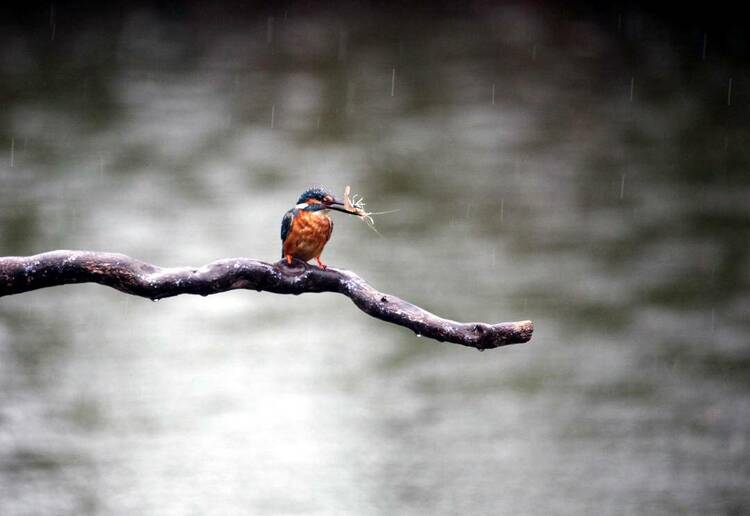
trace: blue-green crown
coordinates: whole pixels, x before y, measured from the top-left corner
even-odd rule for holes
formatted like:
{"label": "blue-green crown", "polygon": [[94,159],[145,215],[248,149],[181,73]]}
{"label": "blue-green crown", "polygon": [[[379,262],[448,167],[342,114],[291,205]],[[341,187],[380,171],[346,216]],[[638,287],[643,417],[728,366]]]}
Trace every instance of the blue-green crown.
{"label": "blue-green crown", "polygon": [[315,186],[317,187],[312,187],[304,191],[300,196],[296,204],[306,203],[305,202],[310,199],[314,199],[322,202],[325,197],[329,196],[333,197],[329,190],[322,186]]}

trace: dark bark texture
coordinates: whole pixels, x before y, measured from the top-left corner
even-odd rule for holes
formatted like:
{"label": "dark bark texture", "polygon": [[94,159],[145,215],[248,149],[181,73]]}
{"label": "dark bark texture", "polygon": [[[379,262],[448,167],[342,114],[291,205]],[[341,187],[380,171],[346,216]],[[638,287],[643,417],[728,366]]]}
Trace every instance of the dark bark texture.
{"label": "dark bark texture", "polygon": [[531,321],[525,321],[490,324],[480,322],[462,323],[441,318],[394,296],[377,291],[357,275],[349,271],[329,268],[325,270],[297,261],[290,265],[285,262],[270,263],[246,258],[221,259],[199,268],[185,267],[163,268],[140,261],[121,254],[97,252],[58,250],[26,257],[0,257],[0,297],[53,286],[78,283],[96,283],[108,286],[128,294],[156,300],[183,294],[198,294],[204,296],[235,289],[244,289],[296,295],[304,293],[335,292],[347,296],[363,311],[373,317],[408,328],[421,336],[485,350],[510,344],[529,342],[534,327]]}

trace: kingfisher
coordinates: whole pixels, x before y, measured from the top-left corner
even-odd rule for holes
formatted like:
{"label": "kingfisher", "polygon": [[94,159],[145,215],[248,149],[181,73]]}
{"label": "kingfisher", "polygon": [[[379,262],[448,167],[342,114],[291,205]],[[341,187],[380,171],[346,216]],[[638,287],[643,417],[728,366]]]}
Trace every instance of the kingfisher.
{"label": "kingfisher", "polygon": [[329,210],[334,210],[353,215],[358,213],[346,209],[344,202],[338,199],[325,187],[317,186],[305,190],[300,196],[295,207],[286,212],[281,223],[282,257],[290,266],[294,258],[307,262],[314,258],[320,268],[326,269],[327,265],[322,262],[320,258],[322,252],[332,233],[333,227],[333,221],[328,214]]}

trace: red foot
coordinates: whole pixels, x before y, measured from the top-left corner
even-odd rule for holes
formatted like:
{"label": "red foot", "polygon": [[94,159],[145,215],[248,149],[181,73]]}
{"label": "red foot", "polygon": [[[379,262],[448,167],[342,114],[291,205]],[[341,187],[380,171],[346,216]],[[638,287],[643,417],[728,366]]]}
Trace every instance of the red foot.
{"label": "red foot", "polygon": [[288,265],[291,265],[292,263],[293,258],[291,254],[287,254],[286,257],[286,258]]}
{"label": "red foot", "polygon": [[316,257],[315,259],[319,267],[325,270],[326,268],[327,270],[327,265],[322,262],[319,257]]}

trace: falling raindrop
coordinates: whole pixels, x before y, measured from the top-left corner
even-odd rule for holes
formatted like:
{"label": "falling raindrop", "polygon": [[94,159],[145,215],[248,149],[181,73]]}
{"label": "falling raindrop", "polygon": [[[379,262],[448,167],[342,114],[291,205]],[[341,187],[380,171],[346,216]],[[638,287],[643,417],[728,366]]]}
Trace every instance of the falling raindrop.
{"label": "falling raindrop", "polygon": [[56,32],[55,13],[54,7],[54,3],[51,3],[50,6],[50,20],[49,20],[51,32],[51,41],[54,41]]}
{"label": "falling raindrop", "polygon": [[715,308],[712,308],[711,311],[711,333],[714,333],[715,329]]}
{"label": "falling raindrop", "polygon": [[394,97],[395,95],[396,74],[396,70],[395,65],[392,69],[391,91],[391,97]]}
{"label": "falling raindrop", "polygon": [[491,93],[491,101],[492,105],[495,105],[495,83],[492,84]]}
{"label": "falling raindrop", "polygon": [[274,18],[273,16],[269,16],[267,22],[267,44],[271,44],[273,40],[274,32]]}
{"label": "falling raindrop", "polygon": [[534,60],[535,62],[537,55],[537,46],[535,43],[532,47],[532,60]]}
{"label": "falling raindrop", "polygon": [[354,110],[355,83],[353,81],[349,81],[347,84],[346,109],[345,107],[347,113],[352,113]]}
{"label": "falling raindrop", "polygon": [[339,33],[338,57],[338,61],[343,61],[346,59],[347,49],[347,32],[342,29]]}
{"label": "falling raindrop", "polygon": [[102,179],[104,175],[104,161],[102,156],[99,156],[99,171],[100,179]]}
{"label": "falling raindrop", "polygon": [[504,218],[504,198],[501,198],[500,205],[500,222],[502,225]]}
{"label": "falling raindrop", "polygon": [[631,102],[633,101],[634,97],[634,77],[631,77],[630,86],[630,91],[629,98]]}
{"label": "falling raindrop", "polygon": [[623,20],[621,12],[619,15],[618,13],[618,21],[617,26],[618,32],[622,30],[622,24]]}
{"label": "falling raindrop", "polygon": [[10,168],[14,168],[14,163],[15,143],[15,138],[11,136],[10,155]]}
{"label": "falling raindrop", "polygon": [[728,84],[727,101],[727,106],[731,106],[732,89],[733,79],[729,78]]}
{"label": "falling raindrop", "polygon": [[704,61],[706,60],[707,50],[707,33],[704,33],[703,41],[702,56],[702,60]]}
{"label": "falling raindrop", "polygon": [[272,105],[271,116],[271,120],[270,125],[271,129],[274,129],[275,123],[275,104]]}
{"label": "falling raindrop", "polygon": [[318,116],[316,122],[316,129],[320,129],[321,121],[321,116]]}
{"label": "falling raindrop", "polygon": [[622,200],[624,196],[626,174],[622,172],[621,177],[620,193],[619,196],[620,200]]}

